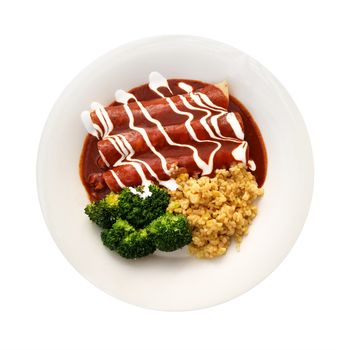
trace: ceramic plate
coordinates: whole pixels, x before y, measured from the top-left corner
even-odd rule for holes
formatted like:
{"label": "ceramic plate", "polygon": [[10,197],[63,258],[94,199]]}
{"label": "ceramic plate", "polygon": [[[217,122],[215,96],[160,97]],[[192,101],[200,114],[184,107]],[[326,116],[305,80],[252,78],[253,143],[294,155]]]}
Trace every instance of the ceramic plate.
{"label": "ceramic plate", "polygon": [[[186,310],[203,308],[227,301],[247,291],[261,281],[278,266],[292,247],[302,228],[310,205],[313,183],[313,166],[311,146],[305,125],[297,108],[287,92],[271,73],[256,61],[244,53],[230,46],[204,38],[184,36],[163,36],[139,40],[115,49],[98,59],[82,71],[65,89],[52,109],[43,132],[38,156],[37,179],[40,203],[46,223],[57,245],[68,260],[82,275],[102,290],[126,302],[148,308],[163,310]],[[101,244],[99,229],[84,215],[83,210],[89,200],[80,180],[78,167],[81,149],[86,132],[81,122],[80,113],[89,107],[92,100],[107,104],[114,100],[114,92],[119,88],[126,90],[147,82],[150,71],[158,71],[168,78],[188,78],[213,83],[225,80],[229,82],[230,90],[249,110],[259,126],[266,144],[268,156],[268,174],[264,186],[265,194],[258,203],[258,213],[238,253],[232,244],[225,256],[211,260],[199,260],[186,254],[185,250],[175,254],[158,254],[135,261],[128,261],[109,251]]]}

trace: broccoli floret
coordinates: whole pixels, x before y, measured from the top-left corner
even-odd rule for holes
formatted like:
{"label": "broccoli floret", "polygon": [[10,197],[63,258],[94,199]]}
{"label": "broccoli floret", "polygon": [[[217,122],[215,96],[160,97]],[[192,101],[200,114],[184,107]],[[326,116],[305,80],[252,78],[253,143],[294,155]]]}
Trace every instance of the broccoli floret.
{"label": "broccoli floret", "polygon": [[[127,221],[136,228],[143,228],[155,219],[165,213],[167,207],[169,203],[169,194],[164,190],[154,185],[150,185],[149,190],[151,193],[150,197],[142,198],[137,194],[133,193],[129,188],[125,188],[120,192],[119,197],[118,215]],[[140,186],[134,190],[142,193],[144,188]]]}
{"label": "broccoli floret", "polygon": [[147,232],[152,236],[157,248],[162,251],[173,251],[183,247],[188,244],[192,242],[192,235],[190,227],[187,218],[183,215],[178,215],[167,213],[153,221],[147,228]]}
{"label": "broccoli floret", "polygon": [[152,238],[150,237],[145,229],[140,229],[134,231],[134,232],[123,238],[117,248],[117,252],[123,257],[129,259],[134,259],[143,257],[153,253],[156,249],[155,245]]}
{"label": "broccoli floret", "polygon": [[85,212],[92,221],[102,228],[106,229],[111,228],[114,223],[118,217],[118,194],[111,192],[106,197],[99,201],[91,203],[85,207]]}
{"label": "broccoli floret", "polygon": [[116,250],[118,247],[122,239],[126,236],[134,232],[135,232],[135,230],[127,221],[120,219],[119,219],[113,224],[112,228],[103,230],[101,234],[101,238],[103,242],[103,244],[109,248],[111,250]]}

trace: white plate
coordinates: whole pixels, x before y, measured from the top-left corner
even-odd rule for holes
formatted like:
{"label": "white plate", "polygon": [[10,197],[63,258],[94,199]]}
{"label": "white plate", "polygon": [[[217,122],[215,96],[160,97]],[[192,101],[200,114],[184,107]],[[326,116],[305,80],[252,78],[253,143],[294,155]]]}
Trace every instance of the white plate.
{"label": "white plate", "polygon": [[[38,155],[37,178],[40,203],[46,223],[58,247],[74,267],[85,277],[100,289],[126,302],[149,308],[163,310],[187,310],[208,307],[231,299],[245,292],[262,280],[278,266],[292,247],[302,229],[310,204],[313,185],[313,166],[311,146],[304,123],[296,106],[284,88],[263,66],[242,52],[227,45],[204,38],[184,36],[164,36],[144,39],[119,47],[95,61],[77,76],[66,88],[53,107],[43,132]],[[216,82],[226,79],[229,83],[231,93],[240,99],[250,111],[261,129],[268,151],[268,175],[264,186],[266,195],[258,203],[259,213],[238,253],[232,245],[226,256],[212,260],[200,260],[183,254],[169,255],[156,255],[134,261],[128,261],[107,250],[100,241],[99,229],[84,215],[83,210],[88,201],[79,177],[78,166],[83,141],[86,134],[80,119],[81,111],[87,109],[92,101],[111,103],[116,88],[129,89],[147,81],[149,72],[157,70],[168,78],[187,78],[211,82]]]}

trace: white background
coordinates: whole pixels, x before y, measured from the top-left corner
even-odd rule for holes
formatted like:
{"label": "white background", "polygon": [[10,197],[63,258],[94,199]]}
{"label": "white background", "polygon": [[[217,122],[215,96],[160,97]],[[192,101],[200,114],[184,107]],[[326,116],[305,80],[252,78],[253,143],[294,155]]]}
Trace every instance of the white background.
{"label": "white background", "polygon": [[[150,1],[1,1],[0,37],[1,157],[0,315],[0,349],[147,349],[255,349],[351,349],[352,291],[351,167],[352,23],[349,1]],[[311,210],[303,231],[292,251],[279,268],[257,287],[238,298],[222,305],[200,311],[173,313],[145,310],[118,301],[96,289],[73,269],[57,249],[43,221],[37,199],[35,176],[36,154],[41,132],[51,107],[62,90],[76,74],[93,60],[116,46],[141,37],[161,34],[189,34],[205,36],[230,44],[246,52],[264,64],[285,86],[301,110],[311,136],[315,160],[315,188]]]}

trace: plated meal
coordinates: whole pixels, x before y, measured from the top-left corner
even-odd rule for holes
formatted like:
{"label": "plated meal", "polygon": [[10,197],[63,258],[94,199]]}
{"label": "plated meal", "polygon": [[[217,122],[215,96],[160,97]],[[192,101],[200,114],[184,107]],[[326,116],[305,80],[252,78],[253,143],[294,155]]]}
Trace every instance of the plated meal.
{"label": "plated meal", "polygon": [[132,259],[144,257],[158,250],[170,252],[188,245],[189,254],[199,258],[215,258],[226,253],[232,240],[238,248],[257,212],[256,199],[262,196],[267,167],[267,158],[263,138],[252,116],[239,100],[229,94],[229,88],[226,81],[214,84],[184,79],[167,79],[157,72],[152,72],[149,77],[149,83],[132,89],[128,92],[117,89],[114,102],[107,106],[92,102],[91,110],[82,112],[82,121],[88,133],[83,146],[80,162],[80,175],[91,202],[86,205],[85,212],[91,220],[101,228],[101,238],[104,245],[125,258]]}
{"label": "plated meal", "polygon": [[[38,194],[44,218],[55,243],[70,263],[83,277],[108,294],[128,303],[157,310],[192,310],[212,306],[239,296],[256,285],[272,272],[285,258],[300,234],[310,206],[314,175],[311,145],[304,121],[292,98],[272,73],[247,54],[228,45],[208,39],[189,36],[164,36],[141,39],[114,49],[96,60],[80,72],[63,91],[53,107],[43,131],[38,154],[37,171]],[[163,76],[152,71],[159,69]]]}

